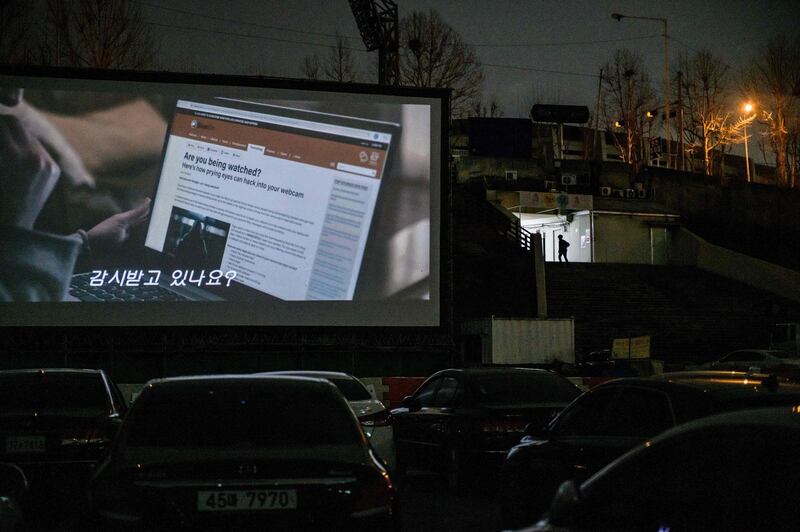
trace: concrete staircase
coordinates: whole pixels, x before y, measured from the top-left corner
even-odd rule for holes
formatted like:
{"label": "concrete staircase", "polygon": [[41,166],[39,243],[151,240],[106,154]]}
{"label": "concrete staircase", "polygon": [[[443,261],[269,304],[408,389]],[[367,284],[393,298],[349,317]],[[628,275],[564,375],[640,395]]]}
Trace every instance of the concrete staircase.
{"label": "concrete staircase", "polygon": [[[774,323],[798,314],[798,304],[693,267],[679,267],[619,264],[546,263],[548,317],[575,317],[576,354],[610,347],[614,338],[650,335],[652,356],[670,362],[704,361],[717,358],[728,351],[739,348],[768,347],[770,326]],[[775,308],[780,309],[781,315],[775,315]]]}

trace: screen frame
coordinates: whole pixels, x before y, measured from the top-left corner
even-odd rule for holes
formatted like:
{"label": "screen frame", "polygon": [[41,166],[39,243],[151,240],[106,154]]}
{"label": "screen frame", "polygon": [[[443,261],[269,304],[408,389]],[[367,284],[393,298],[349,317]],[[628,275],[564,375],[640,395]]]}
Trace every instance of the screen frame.
{"label": "screen frame", "polygon": [[[155,87],[160,84],[276,89],[326,93],[359,94],[405,98],[431,99],[438,101],[439,173],[438,205],[431,204],[431,249],[438,243],[438,268],[434,268],[433,254],[430,274],[433,287],[438,286],[438,325],[403,324],[393,326],[393,322],[357,324],[332,322],[321,325],[300,325],[288,323],[228,322],[223,319],[211,324],[203,324],[202,328],[256,327],[260,329],[289,328],[297,331],[322,332],[332,327],[344,331],[383,328],[398,330],[426,330],[432,332],[446,333],[452,329],[453,319],[452,297],[451,178],[449,170],[449,143],[450,89],[404,87],[267,77],[139,71],[124,71],[31,66],[27,65],[0,65],[0,76],[17,77],[37,81],[31,87],[40,86],[45,87],[54,80],[120,82],[131,82]],[[63,317],[63,303],[36,303],[14,302],[14,318],[9,319],[8,313],[0,313],[0,330],[16,327],[42,327],[68,330],[125,327],[151,328],[158,330],[168,327],[197,327],[180,320],[160,320],[156,325],[147,315],[154,304],[160,307],[158,314],[163,315],[181,311],[180,303],[150,303],[146,305],[120,304],[116,324],[103,320],[101,316],[87,324],[85,319],[71,319]],[[328,301],[332,308],[344,304],[341,309],[333,308],[318,313],[312,309],[303,309],[302,313],[340,315],[352,301]],[[56,323],[40,318],[51,311],[61,315]],[[434,234],[435,216],[438,216],[438,235]],[[436,135],[436,123],[432,122],[431,134]],[[421,304],[431,304],[430,300],[420,300]],[[308,302],[291,302],[297,306]],[[386,302],[375,301],[376,306]]]}

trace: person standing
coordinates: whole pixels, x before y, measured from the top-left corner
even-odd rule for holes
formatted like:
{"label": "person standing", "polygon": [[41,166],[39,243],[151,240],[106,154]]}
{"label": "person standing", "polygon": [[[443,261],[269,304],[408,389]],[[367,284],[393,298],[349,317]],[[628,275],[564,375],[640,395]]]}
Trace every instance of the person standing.
{"label": "person standing", "polygon": [[563,239],[563,235],[558,235],[558,261],[562,263],[562,256],[564,262],[569,262],[567,256],[567,250],[570,245],[567,241]]}

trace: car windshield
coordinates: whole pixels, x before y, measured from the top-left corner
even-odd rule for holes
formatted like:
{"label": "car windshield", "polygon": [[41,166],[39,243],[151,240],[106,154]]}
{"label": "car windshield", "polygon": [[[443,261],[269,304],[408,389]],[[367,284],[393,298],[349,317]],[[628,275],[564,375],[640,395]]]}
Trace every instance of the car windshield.
{"label": "car windshield", "polygon": [[326,378],[335,385],[348,401],[362,401],[371,399],[371,396],[365,387],[359,381],[353,378],[332,377],[334,378]]}
{"label": "car windshield", "polygon": [[0,374],[0,413],[9,413],[35,411],[49,413],[102,414],[110,408],[109,399],[105,384],[99,373],[42,372],[35,373],[14,373]]}
{"label": "car windshield", "polygon": [[477,376],[473,379],[471,387],[478,404],[516,404],[560,402],[569,402],[581,394],[577,388],[560,376],[552,374],[533,372],[521,372],[517,373],[508,373],[486,374]]}
{"label": "car windshield", "polygon": [[129,446],[197,447],[232,447],[237,448],[359,444],[360,437],[350,409],[328,390],[317,387],[230,385],[213,385],[152,389],[131,412],[127,442]]}

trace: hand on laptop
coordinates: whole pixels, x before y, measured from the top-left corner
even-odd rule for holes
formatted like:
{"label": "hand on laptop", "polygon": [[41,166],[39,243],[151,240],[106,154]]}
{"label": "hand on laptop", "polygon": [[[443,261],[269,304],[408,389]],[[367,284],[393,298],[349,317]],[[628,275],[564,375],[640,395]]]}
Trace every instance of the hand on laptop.
{"label": "hand on laptop", "polygon": [[94,251],[104,251],[115,247],[123,243],[129,238],[131,231],[147,219],[149,213],[151,200],[147,197],[141,205],[135,208],[112,216],[101,222],[88,231],[87,234],[90,249]]}
{"label": "hand on laptop", "polygon": [[[0,225],[31,229],[35,221],[58,180],[60,169],[39,141],[29,134],[16,117],[0,114]],[[18,98],[8,90],[3,90],[0,96],[4,103],[13,104],[18,103]]]}

